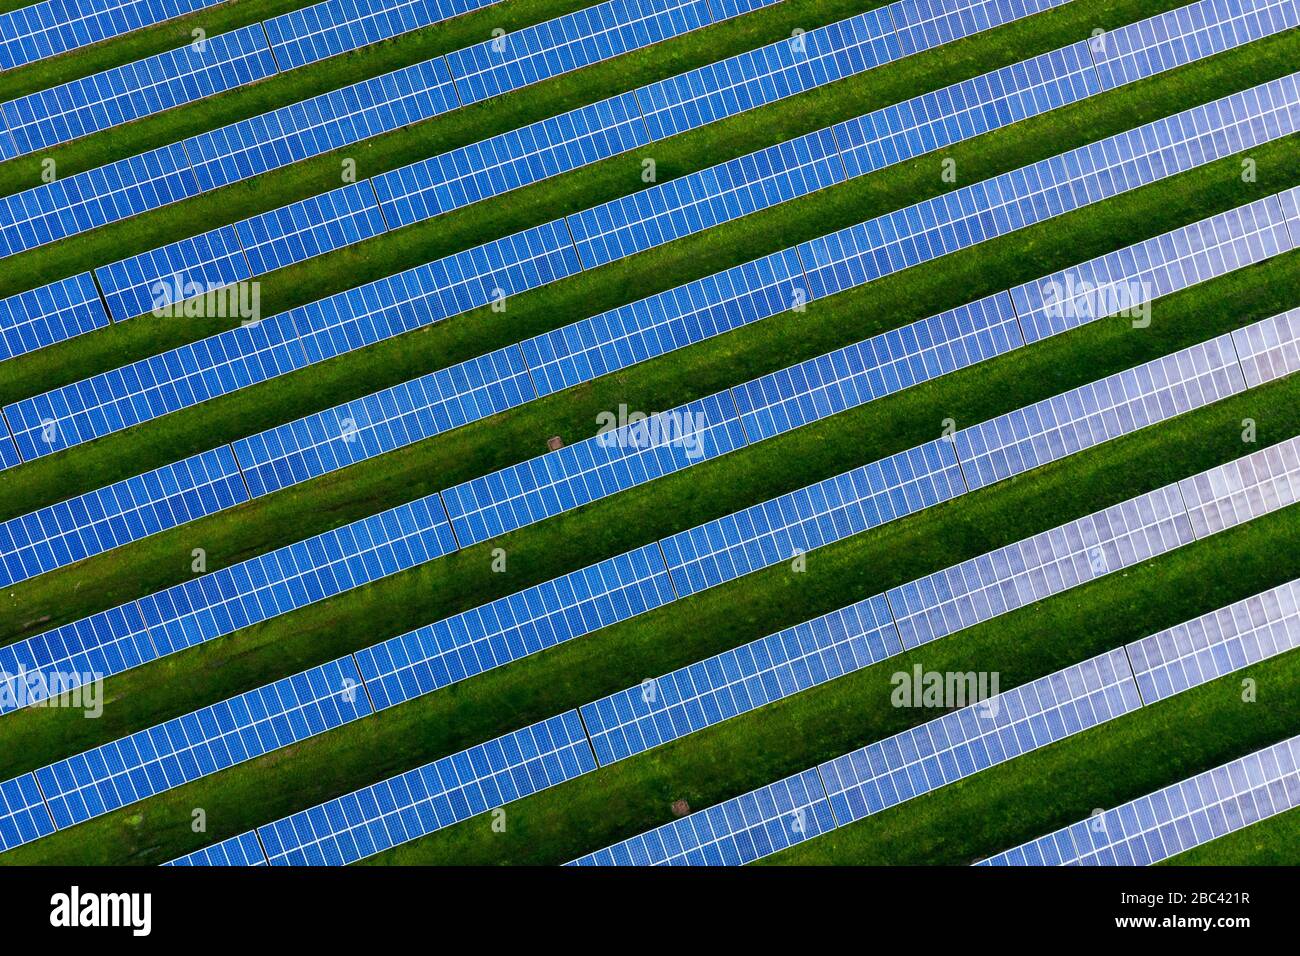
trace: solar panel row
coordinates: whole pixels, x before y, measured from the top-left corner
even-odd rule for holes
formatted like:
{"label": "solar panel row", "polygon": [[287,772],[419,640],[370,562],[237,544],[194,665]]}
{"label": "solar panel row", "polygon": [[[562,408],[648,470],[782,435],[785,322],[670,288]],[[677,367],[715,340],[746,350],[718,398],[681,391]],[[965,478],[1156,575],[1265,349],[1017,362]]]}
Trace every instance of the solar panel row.
{"label": "solar panel row", "polygon": [[45,0],[0,15],[0,69],[8,70],[130,32],[214,5],[221,0]]}
{"label": "solar panel row", "polygon": [[106,326],[109,320],[91,273],[82,273],[39,288],[0,300],[0,360],[24,354],[93,329]]}
{"label": "solar panel row", "polygon": [[1097,813],[1077,823],[982,861],[981,866],[1057,866],[1061,865],[1118,866],[1152,865],[1300,805],[1300,735],[1283,741],[1107,811]]}
{"label": "solar panel row", "polygon": [[163,865],[171,866],[265,866],[269,865],[263,848],[255,831],[249,831],[195,852]]}
{"label": "solar panel row", "polygon": [[250,499],[229,445],[221,447],[1,523],[0,528],[0,586],[7,586],[230,507]]}
{"label": "solar panel row", "polygon": [[1247,385],[1252,388],[1300,370],[1300,307],[1233,332],[1233,340],[1243,367]]}
{"label": "solar panel row", "polygon": [[204,37],[179,48],[0,104],[0,109],[19,155],[31,153],[274,75],[278,70],[260,22],[210,38]]}
{"label": "solar panel row", "polygon": [[[558,221],[285,313],[300,329],[297,337],[268,349],[267,360],[251,371],[243,356],[249,340],[265,336],[259,327],[234,330],[151,359],[111,372],[11,405],[5,411],[23,459],[35,458],[194,403],[193,398],[205,398],[259,381],[272,372],[298,369],[306,358],[316,362],[430,321],[434,321],[578,271],[570,230]],[[1288,131],[1300,124],[1300,92],[1293,75],[984,182],[970,186],[797,247],[814,295],[825,295],[1103,198]],[[240,365],[216,369],[202,365],[205,389],[193,389],[189,364],[217,343],[225,351],[230,340]],[[153,378],[122,396],[121,385],[147,378]],[[1043,190],[1044,178],[1053,181],[1050,191]],[[181,366],[177,373],[167,374],[168,365]]]}

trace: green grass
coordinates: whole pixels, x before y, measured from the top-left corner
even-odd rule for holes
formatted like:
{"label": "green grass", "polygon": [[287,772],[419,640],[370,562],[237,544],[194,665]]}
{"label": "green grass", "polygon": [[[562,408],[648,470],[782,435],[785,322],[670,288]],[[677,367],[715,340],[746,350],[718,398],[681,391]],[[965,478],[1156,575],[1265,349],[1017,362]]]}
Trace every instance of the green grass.
{"label": "green grass", "polygon": [[[812,553],[802,575],[780,565],[411,702],[45,840],[5,858],[62,862],[154,862],[526,724],[1021,538],[1243,454],[1239,422],[1247,415],[1259,421],[1263,445],[1300,432],[1300,381],[1291,378],[1253,391]],[[1130,569],[1089,587],[1116,588],[1098,605],[1109,609],[1083,637],[1092,640],[1112,627],[1133,626],[1125,641],[1287,580],[1300,570],[1300,550],[1289,546],[1300,527],[1300,509],[1293,508],[1221,534],[1155,562],[1153,572]],[[842,696],[881,675],[876,667],[715,729],[722,734],[756,731],[763,741],[708,743],[713,730],[692,738],[706,742],[647,754],[651,766],[674,755],[692,762],[702,778],[672,791],[699,807],[861,744],[859,725],[843,715],[862,712],[862,703]],[[168,696],[177,685],[213,684],[235,670],[264,681],[270,668],[250,654],[229,655],[218,664],[211,653],[218,640],[159,667],[140,668],[107,682],[104,716],[93,723],[60,710],[25,710],[2,723],[3,754],[20,754],[23,765],[42,763],[56,733],[69,753],[74,726],[94,723],[116,737],[125,712],[139,705],[141,696]],[[648,806],[641,762],[631,761],[592,782],[593,791],[581,798],[568,787],[548,798],[529,830],[510,842],[511,853],[540,863],[574,855],[573,820],[593,846],[660,821],[621,808]],[[1032,649],[1016,638],[988,667],[1004,673],[1003,687],[1027,678]],[[480,860],[488,851],[474,827],[448,831],[450,859]],[[980,658],[966,637],[939,642],[919,654],[935,670],[935,654],[957,653],[967,669]],[[356,601],[372,612],[357,619],[361,629],[376,609],[413,599],[428,583],[380,598]],[[18,717],[66,715],[65,722],[22,735]],[[1027,627],[1039,634],[1070,633],[1029,609]],[[189,831],[190,809],[205,808],[211,829],[202,839]],[[1009,617],[985,626],[991,636],[1010,634]],[[623,829],[609,830],[588,817],[596,809]],[[1071,662],[1051,658],[1042,674]],[[1177,460],[1167,452],[1171,446],[1186,450]],[[1144,606],[1148,615],[1119,618]],[[1153,623],[1152,612],[1175,615]],[[668,799],[654,804],[666,814]],[[188,676],[171,668],[183,662]],[[293,634],[310,633],[300,622]],[[892,707],[882,717],[899,719]]]}
{"label": "green grass", "polygon": [[1294,809],[1255,824],[1173,857],[1161,865],[1191,866],[1300,866],[1300,809]]}
{"label": "green grass", "polygon": [[[1100,15],[1110,25],[1156,12],[1174,1],[1130,0],[1106,15],[1090,0],[1075,11],[1071,5],[965,41],[949,53],[945,47],[654,145],[652,151],[663,181],[911,96],[940,84],[974,76],[1087,36]],[[501,202],[483,203],[263,277],[263,314],[269,314],[534,225],[641,188],[640,151],[520,190]],[[194,222],[215,225],[339,186],[339,157],[379,148],[376,141],[256,179],[245,192],[255,208],[226,189],[200,199],[207,207],[180,204],[17,257],[12,289],[0,278],[0,295],[80,271],[195,233]],[[7,383],[0,383],[0,402],[11,401],[229,327],[217,320],[169,322],[150,319],[147,323],[128,322],[21,358]],[[359,161],[359,176],[371,175],[529,120],[494,103],[431,120],[442,133],[432,137],[420,126],[391,135],[412,139],[412,149],[398,162]],[[316,163],[310,187],[284,196],[276,191],[277,177],[303,177],[305,167]],[[553,86],[549,83],[502,100],[510,105],[516,96],[541,96]],[[807,20],[792,9],[792,22]],[[585,71],[564,81],[579,82]],[[785,34],[775,28],[768,40]],[[491,113],[476,118],[478,108]]]}

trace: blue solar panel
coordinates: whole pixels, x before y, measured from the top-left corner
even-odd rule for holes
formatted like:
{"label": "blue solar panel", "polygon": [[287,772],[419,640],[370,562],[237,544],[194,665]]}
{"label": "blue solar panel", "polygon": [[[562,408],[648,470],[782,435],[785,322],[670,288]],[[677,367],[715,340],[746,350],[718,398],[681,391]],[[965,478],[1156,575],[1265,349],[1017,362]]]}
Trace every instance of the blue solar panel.
{"label": "blue solar panel", "polygon": [[428,118],[458,107],[458,100],[444,61],[438,58],[339,89],[184,140],[200,188],[206,191],[295,163]]}
{"label": "blue solar panel", "polygon": [[984,700],[820,765],[819,770],[840,827],[1140,708],[1143,704],[1121,648]]}
{"label": "blue solar panel", "polygon": [[378,176],[372,180],[387,222],[394,228],[414,223],[648,144],[649,138],[633,92],[629,92],[495,136]]}
{"label": "blue solar panel", "polygon": [[916,322],[732,388],[748,438],[752,442],[768,438],[1015,349],[1023,344],[1009,296],[1003,292]]}
{"label": "blue solar panel", "polygon": [[252,493],[257,497],[419,441],[532,400],[536,396],[519,347],[513,345],[234,442],[234,448]]}
{"label": "blue solar panel", "polygon": [[0,106],[19,154],[26,154],[137,119],[276,74],[276,66],[260,22],[59,86],[12,100]]}
{"label": "blue solar panel", "polygon": [[272,865],[339,865],[351,863],[595,770],[595,762],[576,709],[554,717],[261,827],[257,830]]}
{"label": "blue solar panel", "polygon": [[632,423],[622,424],[581,442],[452,487],[441,493],[458,540],[463,548],[723,455],[747,443],[730,396],[725,391]]}
{"label": "blue solar panel", "polygon": [[1292,249],[1292,243],[1278,196],[1271,196],[1059,271],[1014,288],[1010,292],[1027,341],[1032,342],[1134,307]]}
{"label": "blue solar panel", "polygon": [[966,489],[949,441],[939,439],[666,538],[661,543],[679,595],[692,594],[866,530],[962,494]]}
{"label": "blue solar panel", "polygon": [[0,69],[7,70],[95,43],[217,4],[222,0],[45,0],[39,3],[0,15]]}
{"label": "blue solar panel", "polygon": [[359,182],[253,217],[236,224],[235,228],[254,275],[262,275],[287,266],[375,236],[387,230],[370,182]]}
{"label": "blue solar panel", "polygon": [[814,297],[829,295],[1144,185],[1300,128],[1300,94],[1296,76],[1289,76],[1117,135],[915,205],[801,244],[798,248]]}
{"label": "blue solar panel", "polygon": [[1275,815],[1300,806],[1300,735],[1256,752],[1084,820],[983,861],[983,865],[1007,866],[1042,865],[1136,866],[1154,864]]}
{"label": "blue solar panel", "polygon": [[1234,331],[1232,337],[1250,388],[1300,371],[1300,307]]}
{"label": "blue solar panel", "polygon": [[804,289],[803,271],[794,250],[788,249],[606,312],[520,343],[540,396],[550,394],[790,309]]}
{"label": "blue solar panel", "polygon": [[1280,203],[1294,244],[1300,241],[1300,186],[1283,191],[1279,195]]}
{"label": "blue solar panel", "polygon": [[0,300],[0,361],[27,353],[109,324],[109,319],[91,274],[87,272]]}
{"label": "blue solar panel", "polygon": [[908,55],[936,47],[979,32],[1064,4],[1070,0],[978,0],[972,3],[967,0],[901,0],[888,8],[897,27],[898,39],[903,55]]}
{"label": "blue solar panel", "polygon": [[165,310],[184,301],[250,278],[252,274],[234,226],[227,225],[97,268],[95,273],[113,318],[121,321],[159,310]]}
{"label": "blue solar panel", "polygon": [[230,446],[221,447],[13,519],[0,523],[0,586],[7,586],[246,501],[249,497]]}
{"label": "blue solar panel", "polygon": [[366,716],[371,710],[352,656],[348,656],[146,729],[34,771],[58,829],[64,829]]}
{"label": "blue solar panel", "polygon": [[1263,449],[1245,457],[1180,481],[1179,486],[1196,538],[1202,538],[1300,501],[1300,436]]}
{"label": "blue solar panel", "polygon": [[1097,69],[1103,88],[1108,90],[1261,38],[1300,25],[1300,9],[1294,0],[1203,0],[1149,19],[1118,28],[1099,37],[1093,44]]}
{"label": "blue solar panel", "polygon": [[267,866],[268,862],[255,831],[250,831],[164,864],[166,866]]}
{"label": "blue solar panel", "polygon": [[476,45],[451,51],[446,56],[463,104],[472,104],[705,26],[713,20],[706,0],[608,0],[606,2],[484,41]]}
{"label": "blue solar panel", "polygon": [[584,267],[593,268],[844,181],[844,170],[831,130],[821,130],[566,217]]}
{"label": "blue solar panel", "polygon": [[5,851],[54,832],[54,826],[39,790],[35,776],[30,773],[0,784],[0,851]]}
{"label": "blue solar panel", "polygon": [[885,596],[877,596],[666,674],[586,705],[580,709],[600,765],[605,766],[857,670],[902,652]]}
{"label": "blue solar panel", "polygon": [[356,656],[376,709],[384,709],[654,609],[676,599],[659,547],[652,544],[544,583],[359,651]]}
{"label": "blue solar panel", "polygon": [[953,438],[968,486],[974,490],[1240,392],[1247,387],[1232,342],[1232,336],[1227,334],[956,432]]}
{"label": "blue solar panel", "polygon": [[1148,704],[1213,680],[1230,672],[1300,647],[1300,580],[1296,580],[1129,644],[1126,648],[1144,700]]}
{"label": "blue solar panel", "polygon": [[571,865],[586,866],[710,865],[741,866],[834,829],[836,822],[817,770],[810,769],[710,808],[676,820],[648,832],[575,860]]}
{"label": "blue solar panel", "polygon": [[183,146],[177,143],[75,174],[0,199],[0,256],[8,256],[111,223],[196,195],[200,190]]}
{"label": "blue solar panel", "polygon": [[4,470],[20,464],[22,460],[13,439],[8,434],[0,434],[0,470]]}
{"label": "blue solar panel", "polygon": [[133,602],[0,648],[0,715],[56,696],[64,690],[71,690],[105,676],[123,671],[154,659],[157,655],[137,606]]}

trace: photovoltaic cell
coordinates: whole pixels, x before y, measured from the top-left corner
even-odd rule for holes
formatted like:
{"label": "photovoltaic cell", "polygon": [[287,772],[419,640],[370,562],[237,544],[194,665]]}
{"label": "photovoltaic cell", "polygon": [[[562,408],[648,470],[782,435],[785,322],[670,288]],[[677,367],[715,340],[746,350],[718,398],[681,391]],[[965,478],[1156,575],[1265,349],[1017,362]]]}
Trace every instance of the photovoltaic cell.
{"label": "photovoltaic cell", "polygon": [[121,321],[175,305],[183,301],[250,278],[252,274],[234,226],[227,225],[97,268],[95,273],[113,318]]}
{"label": "photovoltaic cell", "polygon": [[904,648],[911,649],[1123,568],[1137,564],[1192,541],[1194,536],[1176,485],[1169,485],[890,590],[888,595]]}
{"label": "photovoltaic cell", "polygon": [[1002,292],[736,386],[732,389],[748,439],[753,442],[782,433],[1014,349],[1023,344],[1010,298]]}
{"label": "photovoltaic cell", "polygon": [[1267,513],[1300,501],[1300,437],[1296,437],[1179,482],[1196,538],[1202,538]]}
{"label": "photovoltaic cell", "polygon": [[276,66],[260,23],[254,24],[90,76],[6,102],[0,106],[19,155],[31,153],[276,74]]}
{"label": "photovoltaic cell", "polygon": [[42,798],[34,775],[29,774],[0,784],[0,851],[5,851],[52,833],[54,828],[49,812]]}
{"label": "photovoltaic cell", "polygon": [[1300,805],[1300,737],[1294,737],[1089,818],[983,861],[983,865],[1052,865],[1129,866],[1153,864]]}
{"label": "photovoltaic cell", "polygon": [[0,586],[7,586],[246,501],[248,497],[230,446],[221,447],[0,523]]}
{"label": "photovoltaic cell", "polygon": [[966,490],[950,442],[940,439],[845,473],[666,538],[661,542],[678,594],[685,596],[733,579],[960,495]]}
{"label": "photovoltaic cell", "polygon": [[250,831],[200,850],[162,865],[169,866],[267,866],[268,862],[254,831]]}
{"label": "photovoltaic cell", "polygon": [[1093,51],[1103,88],[1108,90],[1155,74],[1300,25],[1300,9],[1294,0],[1203,0],[1149,19],[1118,28],[1100,36],[1093,42]]}
{"label": "photovoltaic cell", "polygon": [[1246,390],[1246,384],[1229,334],[1224,335],[959,431],[952,436],[968,487],[974,490]]}
{"label": "photovoltaic cell", "polygon": [[272,865],[343,865],[359,860],[594,770],[596,765],[577,711],[573,710],[261,827],[257,829]]}
{"label": "photovoltaic cell", "polygon": [[348,656],[161,724],[34,771],[59,830],[66,828],[263,755],[367,715],[371,711],[353,659]]}
{"label": "photovoltaic cell", "polygon": [[1279,196],[1271,196],[1121,249],[1013,288],[1010,292],[1027,341],[1034,342],[1112,314],[1131,312],[1135,306],[1255,263],[1293,248]]}
{"label": "photovoltaic cell", "polygon": [[1213,680],[1233,671],[1283,653],[1300,646],[1300,580],[1296,580],[1129,644],[1127,651],[1144,700],[1148,704]]}
{"label": "photovoltaic cell", "polygon": [[0,69],[8,70],[89,45],[214,5],[221,0],[46,0],[0,15]]}
{"label": "photovoltaic cell", "polygon": [[599,763],[604,766],[855,671],[902,651],[885,597],[877,596],[680,669],[586,705],[580,709]]}
{"label": "photovoltaic cell", "polygon": [[176,143],[79,173],[0,199],[0,256],[9,256],[197,195],[198,185],[182,144]]}
{"label": "photovoltaic cell", "polygon": [[91,274],[87,272],[0,300],[0,361],[24,354],[109,324],[109,320]]}
{"label": "photovoltaic cell", "polygon": [[445,54],[463,104],[469,105],[702,27],[713,21],[707,0],[609,0],[593,7],[586,8],[467,47]]}
{"label": "photovoltaic cell", "polygon": [[710,808],[695,813],[571,862],[576,866],[743,865],[812,838],[835,828],[835,819],[816,770],[810,769]]}
{"label": "photovoltaic cell", "polygon": [[1142,707],[1142,702],[1122,648],[1022,685],[820,765],[819,770],[838,824],[844,826]]}
{"label": "photovoltaic cell", "polygon": [[359,651],[356,656],[376,709],[384,709],[600,629],[673,601],[675,597],[659,547],[652,544],[544,583]]}
{"label": "photovoltaic cell", "polygon": [[462,483],[441,492],[460,546],[467,547],[725,454],[747,443],[730,396],[726,391],[653,415],[643,421],[619,425],[591,438],[538,457]]}
{"label": "photovoltaic cell", "polygon": [[1231,335],[1245,373],[1247,384],[1252,387],[1286,376],[1300,370],[1300,307],[1234,331]]}
{"label": "photovoltaic cell", "polygon": [[257,497],[408,445],[532,400],[536,396],[520,348],[513,345],[234,442],[234,447],[252,494]]}

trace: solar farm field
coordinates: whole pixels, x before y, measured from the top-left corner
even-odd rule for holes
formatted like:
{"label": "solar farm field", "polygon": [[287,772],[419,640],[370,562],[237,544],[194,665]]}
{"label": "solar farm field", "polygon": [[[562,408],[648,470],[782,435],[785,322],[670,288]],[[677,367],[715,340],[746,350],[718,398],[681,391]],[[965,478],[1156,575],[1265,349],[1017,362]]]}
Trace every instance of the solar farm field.
{"label": "solar farm field", "polygon": [[1295,866],[1300,847],[1300,0],[40,0],[0,0],[0,864],[80,866],[569,865]]}

